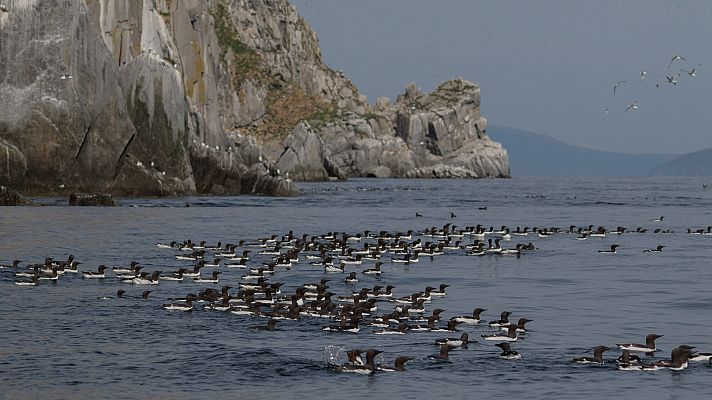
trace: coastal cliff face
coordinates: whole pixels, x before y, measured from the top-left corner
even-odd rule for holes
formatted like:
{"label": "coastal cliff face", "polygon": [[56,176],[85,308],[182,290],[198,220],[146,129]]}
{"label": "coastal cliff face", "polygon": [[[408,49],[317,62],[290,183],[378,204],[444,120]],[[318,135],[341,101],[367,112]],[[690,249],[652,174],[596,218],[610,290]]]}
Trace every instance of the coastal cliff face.
{"label": "coastal cliff face", "polygon": [[464,177],[509,176],[507,152],[485,136],[486,120],[479,115],[479,87],[461,80],[446,82],[432,94],[422,94],[412,85],[393,105],[381,100],[372,108],[345,75],[323,64],[316,35],[286,0],[4,0],[0,13],[0,138],[0,184],[31,193],[58,193],[64,190],[104,191],[120,195],[165,195],[198,193],[296,195],[293,180],[317,180],[353,176]]}

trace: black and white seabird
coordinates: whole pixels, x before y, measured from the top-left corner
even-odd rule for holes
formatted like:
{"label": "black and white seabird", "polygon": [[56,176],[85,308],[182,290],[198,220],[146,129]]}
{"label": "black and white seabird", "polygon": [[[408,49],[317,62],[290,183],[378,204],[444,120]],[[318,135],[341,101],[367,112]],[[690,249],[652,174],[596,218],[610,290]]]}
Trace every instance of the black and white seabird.
{"label": "black and white seabird", "polygon": [[502,312],[499,320],[493,321],[491,321],[487,324],[491,327],[499,327],[503,326],[508,325],[510,324],[509,317],[512,313],[508,311],[503,311],[505,312]]}
{"label": "black and white seabird", "polygon": [[619,370],[626,371],[638,371],[642,370],[643,365],[642,361],[640,357],[636,355],[631,355],[629,350],[623,350],[621,355],[616,360],[617,365]]}
{"label": "black and white seabird", "polygon": [[502,353],[500,353],[499,358],[508,360],[521,359],[521,355],[518,352],[511,349],[511,345],[507,342],[502,342],[494,345],[499,348],[502,349]]}
{"label": "black and white seabird", "polygon": [[185,303],[171,303],[163,304],[162,307],[167,310],[171,310],[188,312],[193,310],[193,301],[197,300],[197,296],[188,295],[185,299]]}
{"label": "black and white seabird", "polygon": [[582,364],[594,363],[599,364],[604,364],[603,354],[605,351],[610,350],[610,347],[604,346],[597,346],[594,350],[594,357],[584,357],[574,358],[571,362]]}
{"label": "black and white seabird", "polygon": [[377,368],[377,371],[382,372],[401,372],[405,371],[404,364],[408,361],[413,359],[413,357],[405,356],[400,356],[395,359],[393,368],[389,368],[380,364]]}
{"label": "black and white seabird", "polygon": [[487,311],[488,310],[484,309],[478,307],[474,309],[472,316],[464,315],[451,318],[458,322],[471,325],[476,324],[478,324],[481,320],[480,314],[485,311]]}
{"label": "black and white seabird", "polygon": [[364,361],[360,355],[363,351],[364,350],[356,349],[351,349],[346,352],[348,359],[349,363],[353,365],[357,365],[361,366],[364,365]]}
{"label": "black and white seabird", "polygon": [[432,356],[428,357],[432,359],[445,361],[449,360],[449,352],[451,349],[450,345],[445,344],[441,344],[439,353],[435,355],[430,355]]}
{"label": "black and white seabird", "polygon": [[105,278],[105,270],[108,268],[104,265],[99,265],[98,270],[97,272],[86,271],[82,271],[83,277],[83,278],[92,279],[101,279]]}
{"label": "black and white seabird", "polygon": [[458,346],[466,347],[469,342],[469,336],[466,332],[461,334],[460,338],[446,338],[436,339],[435,342],[436,345],[442,345],[444,344],[453,347],[460,347]]}
{"label": "black and white seabird", "polygon": [[500,333],[489,335],[482,335],[482,339],[489,341],[503,341],[508,342],[517,341],[517,330],[516,326],[509,326],[506,336]]}
{"label": "black and white seabird", "polygon": [[627,350],[633,352],[653,352],[657,351],[655,340],[663,336],[664,335],[650,334],[646,336],[646,344],[626,343],[628,344],[616,344],[622,350]]}
{"label": "black and white seabird", "polygon": [[618,247],[621,245],[613,244],[610,246],[610,250],[598,250],[598,253],[604,253],[611,254],[615,254]]}
{"label": "black and white seabird", "polygon": [[346,283],[351,283],[351,284],[359,282],[355,272],[350,272],[349,276],[346,277],[345,280]]}
{"label": "black and white seabird", "polygon": [[370,374],[374,372],[376,368],[375,365],[375,356],[383,352],[375,349],[370,349],[366,351],[366,361],[363,365],[359,365],[347,364],[340,366],[336,366],[334,367],[337,371],[342,372],[346,372],[362,374]]}
{"label": "black and white seabird", "polygon": [[655,249],[646,249],[642,252],[662,252],[663,250],[666,246],[662,245],[658,245]]}

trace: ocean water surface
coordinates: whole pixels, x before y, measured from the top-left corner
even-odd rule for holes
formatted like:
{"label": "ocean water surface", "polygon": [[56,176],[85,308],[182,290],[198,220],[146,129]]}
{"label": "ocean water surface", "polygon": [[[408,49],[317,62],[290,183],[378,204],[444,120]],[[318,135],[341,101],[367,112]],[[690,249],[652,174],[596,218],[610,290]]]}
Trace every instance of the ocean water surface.
{"label": "ocean water surface", "polygon": [[[560,233],[549,238],[513,237],[504,247],[531,242],[539,249],[515,257],[495,256],[471,257],[458,250],[405,267],[385,260],[381,277],[369,277],[359,273],[373,263],[345,268],[358,274],[360,283],[347,285],[342,274],[330,274],[330,291],[343,296],[366,286],[394,284],[397,297],[444,283],[451,285],[446,296],[427,304],[427,309],[444,308],[444,319],[482,307],[484,320],[497,320],[501,311],[512,311],[512,319],[530,317],[529,332],[512,346],[523,355],[521,360],[500,360],[494,344],[480,340],[465,349],[452,350],[449,361],[437,362],[427,358],[438,351],[434,339],[459,334],[411,333],[401,336],[377,336],[366,326],[356,335],[320,331],[329,321],[311,318],[280,322],[273,333],[249,330],[266,319],[197,309],[190,313],[170,312],[160,307],[169,298],[225,284],[236,287],[244,270],[222,268],[219,285],[165,282],[149,287],[123,283],[109,272],[104,280],[87,280],[67,274],[54,284],[43,283],[36,287],[16,287],[12,271],[0,269],[0,398],[16,399],[35,398],[187,399],[202,398],[338,398],[373,395],[388,398],[462,398],[593,399],[624,395],[628,398],[663,399],[712,398],[712,364],[697,363],[682,371],[620,372],[612,362],[601,366],[571,365],[571,358],[591,354],[594,346],[643,341],[647,333],[660,333],[658,360],[680,344],[695,345],[700,352],[712,352],[712,235],[687,235],[687,229],[712,226],[712,190],[703,189],[704,178],[519,178],[504,180],[352,180],[345,183],[302,183],[299,198],[229,197],[196,197],[172,199],[121,199],[122,208],[84,208],[57,206],[0,208],[0,265],[17,259],[38,264],[48,256],[60,260],[72,253],[82,264],[79,269],[94,271],[99,264],[116,266],[139,260],[147,270],[173,271],[193,263],[174,259],[178,251],[155,248],[155,243],[179,240],[235,242],[294,232],[296,236],[341,232],[420,230],[445,224],[522,227],[589,226],[644,228],[648,231],[577,241],[575,235]],[[328,346],[383,349],[378,361],[391,364],[398,355],[413,356],[403,372],[364,376],[334,372],[325,361]],[[297,286],[326,277],[325,272],[302,261],[290,271],[278,271],[270,282],[284,282],[283,293],[293,293]],[[458,328],[474,339],[494,331],[483,324]],[[99,300],[114,296],[118,288],[137,298]],[[613,243],[621,245],[616,255],[598,254]],[[381,301],[377,315],[392,311],[394,304]],[[660,244],[667,246],[662,253],[642,253]],[[270,256],[256,256],[248,264],[258,266]],[[139,298],[144,289],[154,290],[147,301]],[[604,357],[612,361],[620,354],[612,349]],[[675,233],[653,233],[654,229],[671,230]]]}

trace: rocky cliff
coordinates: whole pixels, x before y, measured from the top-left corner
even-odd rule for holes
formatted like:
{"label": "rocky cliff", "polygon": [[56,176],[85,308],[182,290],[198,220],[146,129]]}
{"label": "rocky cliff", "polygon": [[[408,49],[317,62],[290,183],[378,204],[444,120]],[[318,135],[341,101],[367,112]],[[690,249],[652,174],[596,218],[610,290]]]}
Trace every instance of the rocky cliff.
{"label": "rocky cliff", "polygon": [[291,196],[297,192],[292,180],[322,180],[331,177],[363,176],[462,177],[509,176],[507,152],[485,136],[486,120],[479,115],[479,87],[461,80],[449,81],[429,95],[412,86],[392,104],[381,98],[373,107],[343,74],[324,65],[315,34],[287,0],[1,0],[0,17],[0,143],[0,183],[24,192],[105,191],[120,195],[165,195],[189,193],[260,193]]}

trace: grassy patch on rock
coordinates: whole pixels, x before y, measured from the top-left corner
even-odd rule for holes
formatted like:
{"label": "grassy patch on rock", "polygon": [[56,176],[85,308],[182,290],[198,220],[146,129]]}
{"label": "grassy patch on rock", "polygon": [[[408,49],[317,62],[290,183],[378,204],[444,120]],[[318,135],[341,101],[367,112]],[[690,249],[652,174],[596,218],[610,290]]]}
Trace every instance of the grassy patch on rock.
{"label": "grassy patch on rock", "polygon": [[296,84],[291,83],[269,92],[265,101],[266,113],[262,124],[250,129],[250,133],[263,140],[282,140],[291,132],[298,122],[303,120],[309,122],[316,131],[326,124],[339,118],[339,109],[334,103],[326,101],[321,97],[307,92]]}
{"label": "grassy patch on rock", "polygon": [[221,62],[228,67],[234,87],[239,88],[248,79],[259,79],[265,76],[262,56],[255,50],[240,40],[230,19],[229,14],[225,5],[220,2],[211,12],[215,22],[215,30],[221,49]]}

